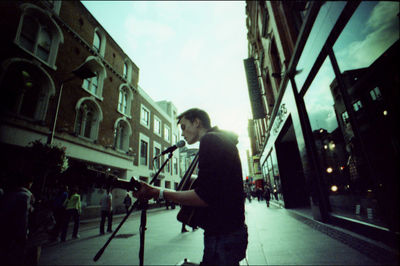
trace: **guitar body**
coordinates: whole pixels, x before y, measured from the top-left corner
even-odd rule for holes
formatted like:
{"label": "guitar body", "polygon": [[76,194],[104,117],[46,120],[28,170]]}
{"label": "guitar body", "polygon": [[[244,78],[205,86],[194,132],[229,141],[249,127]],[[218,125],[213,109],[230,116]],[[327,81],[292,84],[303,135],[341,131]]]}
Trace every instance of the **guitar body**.
{"label": "guitar body", "polygon": [[[194,227],[198,226],[195,223],[195,218],[194,220],[196,210],[197,208],[190,206],[188,206],[182,205],[180,211],[178,212],[177,219],[179,221],[194,228]],[[190,178],[188,181],[188,185],[185,190],[189,190],[194,188],[195,183],[196,179],[194,178]]]}
{"label": "guitar body", "polygon": [[[195,188],[197,179],[191,177],[192,174],[197,165],[198,161],[198,154],[197,154],[190,165],[180,183],[178,186],[177,190],[179,191],[190,190],[194,188]],[[190,206],[186,206],[182,205],[180,211],[178,212],[177,219],[179,221],[194,228],[198,226],[198,225],[195,218],[196,218],[196,212],[198,212],[198,208]]]}

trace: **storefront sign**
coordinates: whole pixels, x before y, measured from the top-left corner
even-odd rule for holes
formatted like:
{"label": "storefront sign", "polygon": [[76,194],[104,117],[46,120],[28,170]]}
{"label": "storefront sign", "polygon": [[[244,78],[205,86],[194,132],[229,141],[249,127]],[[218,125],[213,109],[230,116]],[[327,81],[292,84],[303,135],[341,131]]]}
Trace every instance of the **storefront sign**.
{"label": "storefront sign", "polygon": [[280,132],[279,131],[282,124],[285,120],[287,112],[287,108],[286,108],[285,104],[282,104],[279,109],[276,115],[276,116],[275,120],[272,132],[273,130],[274,135],[276,135]]}

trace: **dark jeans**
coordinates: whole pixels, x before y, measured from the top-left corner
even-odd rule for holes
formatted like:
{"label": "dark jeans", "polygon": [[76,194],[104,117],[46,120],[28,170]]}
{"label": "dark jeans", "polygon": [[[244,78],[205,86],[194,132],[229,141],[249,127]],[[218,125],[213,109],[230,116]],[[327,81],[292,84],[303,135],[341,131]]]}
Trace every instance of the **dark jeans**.
{"label": "dark jeans", "polygon": [[55,225],[53,228],[51,233],[53,238],[56,239],[62,229],[63,223],[65,219],[66,214],[66,210],[63,208],[58,208],[56,209],[55,209],[53,213],[54,213]]}
{"label": "dark jeans", "polygon": [[215,235],[208,235],[204,234],[204,248],[203,259],[200,265],[239,265],[239,262],[246,257],[246,252],[248,241],[247,225],[242,228],[228,234],[213,236]]}
{"label": "dark jeans", "polygon": [[73,232],[72,236],[77,238],[79,226],[80,221],[80,217],[79,213],[77,209],[67,209],[66,211],[65,218],[61,235],[61,240],[65,242],[66,238],[68,227],[69,222],[72,216],[74,223]]}
{"label": "dark jeans", "polygon": [[104,230],[105,220],[107,216],[108,225],[107,223],[107,231],[110,232],[112,231],[112,218],[113,214],[112,211],[101,211],[100,231],[101,234],[104,234]]}

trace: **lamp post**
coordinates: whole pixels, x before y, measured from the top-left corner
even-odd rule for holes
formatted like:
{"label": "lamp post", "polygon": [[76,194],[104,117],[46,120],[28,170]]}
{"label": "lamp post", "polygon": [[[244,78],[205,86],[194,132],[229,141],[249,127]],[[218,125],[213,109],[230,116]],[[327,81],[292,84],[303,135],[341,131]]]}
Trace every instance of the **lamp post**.
{"label": "lamp post", "polygon": [[60,89],[57,102],[56,111],[53,120],[51,131],[47,139],[47,144],[51,145],[53,142],[58,115],[63,89],[64,84],[76,78],[77,77],[83,80],[84,79],[90,78],[96,76],[96,73],[91,70],[90,63],[92,61],[87,61],[71,72],[75,75],[74,76],[62,81],[60,88]]}

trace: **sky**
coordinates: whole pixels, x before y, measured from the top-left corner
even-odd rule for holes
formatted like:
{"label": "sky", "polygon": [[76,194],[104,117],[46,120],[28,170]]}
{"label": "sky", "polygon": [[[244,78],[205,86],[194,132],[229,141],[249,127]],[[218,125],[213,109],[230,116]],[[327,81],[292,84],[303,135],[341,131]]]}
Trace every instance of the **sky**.
{"label": "sky", "polygon": [[250,148],[247,126],[248,121],[251,117],[251,112],[243,60],[248,58],[245,1],[90,1],[81,1],[84,5],[122,49],[139,68],[139,86],[155,101],[167,100],[172,102],[177,108],[179,113],[193,107],[201,108],[210,114],[212,126],[217,126],[221,129],[230,130],[239,135],[239,151],[245,176],[248,172],[246,150]]}

